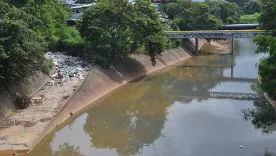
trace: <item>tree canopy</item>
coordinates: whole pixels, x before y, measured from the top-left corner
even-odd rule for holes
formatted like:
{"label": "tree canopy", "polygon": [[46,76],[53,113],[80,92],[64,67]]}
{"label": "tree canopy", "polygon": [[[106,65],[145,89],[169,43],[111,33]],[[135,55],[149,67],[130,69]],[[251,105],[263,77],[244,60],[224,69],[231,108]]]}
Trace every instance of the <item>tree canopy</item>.
{"label": "tree canopy", "polygon": [[216,17],[212,14],[211,15],[211,10],[208,4],[195,2],[188,0],[184,0],[182,1],[170,2],[165,4],[161,6],[161,10],[167,14],[171,20],[175,21],[178,26],[179,26],[180,30],[194,30],[203,29],[201,30],[208,29],[217,29],[223,24],[221,20]]}
{"label": "tree canopy", "polygon": [[0,4],[0,35],[1,33],[0,40],[0,81],[2,85],[12,82],[17,81],[29,74],[35,70],[40,70],[42,65],[44,61],[44,53],[46,49],[46,43],[44,39],[36,33],[33,29],[36,29],[41,22],[40,20],[33,16],[15,7],[9,5],[8,3],[1,1]]}
{"label": "tree canopy", "polygon": [[209,5],[209,6],[211,10],[211,14],[212,14],[218,18],[221,19],[224,24],[235,24],[239,23],[240,15],[240,9],[238,5],[235,3],[225,2],[209,1],[211,0],[205,2]]}
{"label": "tree canopy", "polygon": [[243,9],[245,14],[250,14],[259,13],[261,10],[261,2],[258,0],[249,0],[245,5]]}
{"label": "tree canopy", "polygon": [[268,93],[271,98],[275,100],[276,98],[276,74],[275,76],[276,70],[276,23],[276,16],[275,18],[276,10],[276,1],[272,0],[262,0],[262,9],[261,14],[259,20],[259,22],[262,26],[262,28],[270,32],[272,32],[272,36],[269,36],[259,35],[253,39],[258,46],[257,52],[260,53],[267,53],[270,55],[262,60],[261,61],[259,67],[259,73],[262,79],[261,80],[260,86],[262,90]]}
{"label": "tree canopy", "polygon": [[104,67],[116,67],[122,59],[126,57],[140,47],[145,49],[147,55],[149,55],[154,65],[155,61],[156,55],[161,53],[164,49],[165,43],[163,28],[160,22],[159,17],[155,9],[151,4],[150,1],[144,0],[138,0],[133,4],[125,0],[102,0],[85,11],[82,17],[81,22],[78,27],[81,35],[87,43],[86,51],[86,55],[91,56],[94,62],[103,66]]}
{"label": "tree canopy", "polygon": [[39,35],[44,36],[45,36],[47,41],[48,41],[52,44],[57,41],[57,40],[61,34],[61,33],[64,28],[66,21],[67,17],[69,16],[65,6],[63,4],[61,0],[7,0],[10,4],[15,6],[27,13],[32,15],[39,19],[41,23],[35,30]]}

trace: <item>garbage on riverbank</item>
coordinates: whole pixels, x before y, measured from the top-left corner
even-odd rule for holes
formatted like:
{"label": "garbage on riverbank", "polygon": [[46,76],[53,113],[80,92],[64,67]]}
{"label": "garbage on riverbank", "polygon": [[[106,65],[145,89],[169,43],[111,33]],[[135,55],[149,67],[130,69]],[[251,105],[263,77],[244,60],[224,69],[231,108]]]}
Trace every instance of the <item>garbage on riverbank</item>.
{"label": "garbage on riverbank", "polygon": [[49,52],[45,54],[45,57],[49,59],[52,59],[55,65],[55,70],[54,74],[51,75],[51,81],[49,81],[46,85],[47,87],[52,86],[56,86],[60,85],[61,86],[75,79],[79,79],[80,80],[84,79],[91,67],[88,63],[77,57],[74,57],[66,55],[63,53],[57,52],[55,53]]}

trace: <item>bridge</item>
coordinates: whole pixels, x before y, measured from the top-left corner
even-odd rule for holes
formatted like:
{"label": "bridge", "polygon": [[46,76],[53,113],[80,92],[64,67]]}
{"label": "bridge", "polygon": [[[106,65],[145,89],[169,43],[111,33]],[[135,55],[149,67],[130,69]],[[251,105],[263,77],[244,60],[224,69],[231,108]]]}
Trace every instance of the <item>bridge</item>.
{"label": "bridge", "polygon": [[168,38],[199,38],[224,39],[243,38],[253,38],[254,36],[259,34],[268,35],[269,33],[263,30],[193,30],[191,31],[165,31],[167,39]]}
{"label": "bridge", "polygon": [[179,38],[177,39],[184,38],[195,38],[195,49],[196,55],[198,52],[198,40],[199,38],[208,39],[230,39],[232,40],[231,53],[233,56],[234,52],[234,38],[252,38],[256,35],[260,34],[264,35],[268,35],[271,33],[264,31],[266,30],[193,30],[189,31],[165,31],[167,39],[168,38]]}

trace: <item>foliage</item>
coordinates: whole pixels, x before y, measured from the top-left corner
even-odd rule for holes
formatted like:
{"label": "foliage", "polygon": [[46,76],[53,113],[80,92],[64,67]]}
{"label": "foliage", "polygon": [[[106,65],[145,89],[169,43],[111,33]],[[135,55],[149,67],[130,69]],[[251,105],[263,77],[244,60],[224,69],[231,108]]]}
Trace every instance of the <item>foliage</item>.
{"label": "foliage", "polygon": [[259,23],[262,25],[262,29],[268,30],[271,31],[275,31],[276,29],[276,23],[275,25],[276,19],[276,15],[275,17],[276,11],[276,1],[272,0],[262,0],[262,9],[261,14],[259,19]]}
{"label": "foliage", "polygon": [[82,17],[82,22],[78,26],[78,28],[87,45],[85,49],[86,55],[91,56],[94,62],[103,66],[104,67],[116,67],[120,62],[124,58],[135,51],[138,47],[143,47],[147,52],[146,54],[150,56],[154,65],[156,55],[161,53],[164,49],[165,43],[163,32],[163,28],[159,20],[159,17],[155,9],[151,4],[150,1],[144,0],[138,0],[133,4],[125,0],[104,0],[99,2],[85,11]]}
{"label": "foliage", "polygon": [[31,29],[37,27],[35,24],[39,23],[37,19],[33,16],[25,12],[7,4],[6,2],[0,1],[0,17],[1,21],[0,28],[0,67],[1,83],[2,85],[7,84],[11,82],[17,81],[23,78],[27,75],[31,73],[35,70],[41,70],[41,65],[44,60],[44,54],[47,45],[44,39]]}
{"label": "foliage", "polygon": [[259,23],[258,18],[259,20],[260,14],[261,13],[254,13],[256,14],[248,15],[244,15],[240,17],[240,23],[243,24],[252,24]]}
{"label": "foliage", "polygon": [[15,6],[19,8],[27,13],[32,15],[39,19],[41,22],[41,24],[33,30],[37,32],[40,36],[44,36],[49,43],[49,48],[53,47],[58,40],[60,35],[61,35],[59,30],[64,28],[66,21],[67,16],[68,16],[66,8],[63,4],[63,0],[12,0],[8,0],[10,4]]}
{"label": "foliage", "polygon": [[79,31],[75,28],[77,27],[63,27],[65,28],[61,30],[62,32],[60,33],[61,35],[58,43],[56,49],[59,51],[66,51],[68,55],[77,56],[83,57],[84,55],[83,50],[84,52],[85,43],[82,37],[81,38]]}
{"label": "foliage", "polygon": [[241,8],[243,8],[245,5],[249,0],[226,0],[226,1],[235,3]]}
{"label": "foliage", "polygon": [[241,110],[244,116],[245,121],[246,120],[250,120],[254,126],[258,129],[261,129],[263,133],[267,134],[268,133],[272,133],[275,129],[269,127],[276,123],[276,111],[274,107],[270,104],[267,102],[265,98],[262,98],[254,102],[255,108],[243,109]]}
{"label": "foliage", "polygon": [[261,10],[261,2],[258,0],[249,0],[245,5],[243,9],[245,14],[250,14],[259,13]]}
{"label": "foliage", "polygon": [[200,3],[187,0],[172,2],[171,2],[161,6],[161,10],[166,13],[169,17],[170,19],[178,21],[177,23],[179,24],[178,27],[182,30],[194,30],[203,29],[201,30],[208,29],[217,29],[223,24],[221,20],[211,14],[211,10],[208,4],[204,3]]}
{"label": "foliage", "polygon": [[268,57],[264,58],[261,62],[259,66],[259,73],[262,79],[261,80],[260,86],[263,91],[268,93],[268,94],[272,99],[276,100],[276,39],[275,35],[276,25],[275,26],[276,20],[276,16],[275,18],[276,10],[276,1],[272,0],[262,0],[262,9],[261,14],[259,20],[262,27],[268,31],[273,32],[272,36],[268,36],[260,35],[254,38],[254,42],[258,45],[257,53],[268,53],[269,55]]}
{"label": "foliage", "polygon": [[21,95],[23,96],[17,96],[15,100],[15,105],[17,109],[23,109],[27,108],[30,104],[31,102],[31,98],[26,95]]}
{"label": "foliage", "polygon": [[206,2],[209,6],[211,10],[211,13],[218,18],[222,20],[224,24],[235,24],[239,23],[240,14],[240,10],[239,6],[235,3],[224,2],[210,1],[206,1]]}
{"label": "foliage", "polygon": [[42,65],[42,72],[46,74],[50,74],[50,70],[54,67],[54,62],[50,59],[45,59]]}

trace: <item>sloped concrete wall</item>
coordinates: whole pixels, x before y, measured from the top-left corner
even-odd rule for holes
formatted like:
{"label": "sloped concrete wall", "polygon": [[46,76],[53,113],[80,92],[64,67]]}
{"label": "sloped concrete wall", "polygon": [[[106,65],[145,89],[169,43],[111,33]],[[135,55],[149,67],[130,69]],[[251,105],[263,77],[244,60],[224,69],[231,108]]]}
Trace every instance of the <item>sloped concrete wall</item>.
{"label": "sloped concrete wall", "polygon": [[142,55],[133,55],[123,61],[123,63],[115,70],[108,69],[104,69],[100,67],[94,67],[87,77],[83,84],[79,88],[64,107],[60,111],[55,118],[44,132],[38,139],[34,144],[32,148],[36,146],[41,140],[55,128],[71,117],[83,110],[87,107],[93,105],[94,100],[95,101],[109,92],[119,87],[128,82],[146,74],[187,59],[191,57],[183,48],[178,48],[169,50],[162,54],[162,56],[158,56],[157,61],[154,67],[148,56]]}
{"label": "sloped concrete wall", "polygon": [[23,95],[25,94],[26,95],[30,96],[36,92],[38,90],[47,82],[50,80],[50,77],[40,71],[36,71],[33,75],[27,77],[21,81],[10,85],[6,87],[8,88],[0,87],[0,120],[2,119],[15,109],[14,103],[13,103],[16,94]]}

